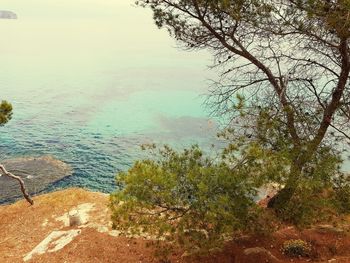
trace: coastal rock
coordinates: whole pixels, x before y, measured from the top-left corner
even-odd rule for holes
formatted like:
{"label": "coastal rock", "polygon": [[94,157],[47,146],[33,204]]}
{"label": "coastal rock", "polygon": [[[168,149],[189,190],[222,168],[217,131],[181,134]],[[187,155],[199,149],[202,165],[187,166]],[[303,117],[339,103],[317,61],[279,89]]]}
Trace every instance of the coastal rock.
{"label": "coastal rock", "polygon": [[13,12],[10,11],[0,10],[0,19],[17,19],[17,15]]}
{"label": "coastal rock", "polygon": [[[39,157],[30,157],[18,158],[0,161],[9,172],[21,177],[24,181],[27,189],[30,194],[37,193],[45,189],[48,185],[72,174],[72,171],[69,165],[51,156],[43,156]],[[6,176],[0,176],[0,203],[6,203],[22,197],[22,194],[18,182]]]}

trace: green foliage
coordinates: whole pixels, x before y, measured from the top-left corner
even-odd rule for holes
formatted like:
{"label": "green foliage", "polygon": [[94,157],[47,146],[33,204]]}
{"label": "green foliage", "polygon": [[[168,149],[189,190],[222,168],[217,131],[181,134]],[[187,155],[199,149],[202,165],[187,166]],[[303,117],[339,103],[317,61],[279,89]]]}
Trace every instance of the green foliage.
{"label": "green foliage", "polygon": [[2,101],[0,104],[0,126],[5,124],[6,123],[11,119],[12,115],[12,105],[6,101]]}
{"label": "green foliage", "polygon": [[301,256],[306,257],[310,255],[311,251],[311,246],[306,242],[302,240],[298,239],[294,240],[291,240],[285,241],[282,247],[282,252],[286,255],[293,257],[297,257]]}
{"label": "green foliage", "polygon": [[299,1],[296,6],[297,7],[307,12],[309,19],[319,23],[323,23],[323,26],[328,29],[332,32],[337,34],[340,37],[349,37],[349,32],[350,22],[349,18],[350,2],[347,0],[330,1],[318,0],[312,0],[310,1]]}
{"label": "green foliage", "polygon": [[300,227],[305,227],[309,226],[314,223],[321,222],[327,218],[334,207],[334,205],[326,194],[325,190],[321,191],[320,189],[312,187],[309,182],[303,181],[299,183],[298,188],[293,192],[291,196],[286,199],[281,201],[281,204],[285,204],[283,206],[275,208],[276,213],[280,219],[287,222],[292,223]]}
{"label": "green foliage", "polygon": [[207,251],[221,246],[226,238],[231,236],[234,231],[241,230],[261,230],[259,226],[267,228],[262,222],[258,223],[261,214],[254,201],[258,188],[262,183],[259,176],[253,176],[262,168],[259,157],[261,153],[255,144],[240,150],[237,145],[231,144],[220,158],[206,158],[201,150],[196,146],[179,153],[166,146],[158,151],[159,159],[138,161],[130,170],[117,175],[117,181],[122,190],[111,195],[112,221],[116,228],[136,234],[146,233],[157,238],[170,241],[191,251]]}
{"label": "green foliage", "polygon": [[[270,201],[269,206],[274,209],[280,219],[293,223],[299,226],[306,226],[323,219],[328,216],[329,212],[336,210],[341,211],[340,207],[345,207],[347,202],[346,195],[346,188],[344,184],[340,184],[340,180],[334,180],[342,176],[340,169],[342,161],[340,152],[336,150],[334,145],[324,143],[320,145],[314,153],[308,152],[308,148],[306,143],[298,148],[295,148],[286,127],[283,124],[284,119],[282,114],[275,114],[272,109],[261,107],[255,107],[256,115],[258,116],[256,121],[251,123],[252,128],[250,128],[251,139],[255,140],[262,154],[263,164],[269,167],[260,175],[265,184],[278,184],[282,188],[276,196]],[[303,121],[307,124],[315,121],[310,117],[303,116]],[[295,160],[304,163],[300,168]],[[233,134],[233,138],[238,136]],[[269,168],[271,171],[267,172]]]}
{"label": "green foliage", "polygon": [[[349,176],[339,173],[336,168],[327,170],[323,165],[318,164],[313,171],[302,174],[302,178],[297,181],[294,188],[285,187],[273,198],[279,198],[279,206],[273,206],[275,212],[280,219],[296,225],[300,227],[306,227],[321,222],[334,215],[338,215],[346,213],[350,213],[350,195]],[[330,158],[329,163],[333,162]],[[347,178],[345,180],[339,178]]]}
{"label": "green foliage", "polygon": [[[145,160],[136,162],[130,170],[116,176],[121,190],[110,197],[114,225],[124,230],[139,233],[143,231],[193,250],[207,250],[220,246],[225,238],[237,230],[268,232],[269,226],[264,229],[271,215],[257,208],[253,200],[258,188],[271,184],[280,186],[280,190],[269,204],[280,219],[302,226],[308,225],[325,217],[330,213],[344,213],[350,210],[349,184],[340,171],[341,152],[337,151],[337,143],[346,136],[349,98],[347,80],[349,74],[348,59],[348,39],[350,35],[349,0],[331,1],[316,0],[281,2],[255,0],[243,1],[217,0],[213,1],[191,0],[138,0],[137,4],[152,9],[157,27],[168,29],[171,35],[188,49],[208,49],[214,54],[214,66],[220,70],[220,80],[214,84],[208,104],[213,107],[213,112],[224,118],[237,130],[224,130],[221,135],[230,142],[217,158],[206,158],[197,146],[179,153],[167,147],[159,151],[159,160]],[[296,256],[305,253],[306,244],[291,243],[286,245]],[[329,126],[335,129],[329,132]]]}
{"label": "green foliage", "polygon": [[[218,81],[214,83],[208,103],[214,113],[226,118],[233,127],[241,126],[241,130],[234,140],[236,141],[245,136],[252,139],[254,145],[251,149],[264,153],[261,163],[269,166],[261,172],[257,169],[261,181],[276,183],[286,188],[274,200],[274,207],[282,215],[287,203],[292,203],[292,198],[304,200],[305,192],[310,196],[321,195],[324,190],[332,186],[333,177],[339,175],[340,152],[335,151],[337,142],[341,143],[347,132],[348,110],[345,105],[349,105],[348,87],[347,83],[349,74],[348,59],[348,46],[350,35],[350,12],[348,0],[332,1],[319,0],[282,2],[257,0],[241,1],[216,0],[212,1],[192,0],[140,0],[136,3],[153,11],[155,23],[160,27],[168,29],[171,35],[188,49],[206,49],[211,51],[214,56],[214,65],[221,73]],[[260,165],[256,163],[255,169]]]}
{"label": "green foliage", "polygon": [[[281,190],[277,194],[270,202],[269,207],[272,207],[280,219],[294,224],[300,227],[304,227],[323,220],[333,213],[345,213],[350,211],[348,208],[350,203],[349,192],[349,184],[339,178],[349,178],[339,171],[342,161],[338,152],[328,146],[320,146],[317,151],[304,166],[297,178],[292,172],[294,163],[293,162],[295,154],[288,143],[279,137],[280,133],[275,130],[274,136],[268,137],[269,143],[265,144],[262,142],[260,150],[263,154],[261,160],[263,164],[269,166],[260,172],[260,179],[265,185],[272,184],[277,184],[281,186]],[[268,131],[271,136],[272,132]]]}
{"label": "green foliage", "polygon": [[334,179],[334,189],[332,202],[334,203],[339,213],[350,213],[350,176],[346,176],[345,174],[340,175]]}
{"label": "green foliage", "polygon": [[146,234],[161,240],[166,240],[175,246],[180,246],[190,251],[208,251],[221,247],[224,241],[236,231],[243,231],[263,234],[271,233],[276,225],[273,213],[260,208],[254,203],[258,189],[270,184],[279,185],[282,189],[277,196],[279,205],[274,210],[279,219],[293,223],[299,226],[306,226],[327,217],[330,213],[347,211],[349,202],[348,189],[339,171],[341,160],[338,153],[330,146],[322,145],[306,164],[297,178],[291,172],[296,152],[292,150],[290,141],[276,124],[280,120],[271,118],[264,109],[256,126],[259,132],[254,138],[247,138],[243,135],[239,136],[232,130],[223,131],[220,136],[232,142],[215,157],[206,157],[197,145],[178,153],[167,146],[158,150],[154,144],[143,148],[151,150],[151,155],[158,158],[138,161],[126,172],[119,173],[116,178],[120,190],[111,195],[112,220],[115,228],[133,234]]}

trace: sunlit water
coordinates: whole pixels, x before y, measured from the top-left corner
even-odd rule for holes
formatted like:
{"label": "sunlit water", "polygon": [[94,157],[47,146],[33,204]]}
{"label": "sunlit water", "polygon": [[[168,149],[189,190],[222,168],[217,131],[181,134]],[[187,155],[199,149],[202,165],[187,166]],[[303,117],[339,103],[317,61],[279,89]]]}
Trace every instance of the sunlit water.
{"label": "sunlit water", "polygon": [[191,53],[178,49],[166,31],[157,29],[148,10],[132,6],[132,1],[125,0],[107,1],[80,0],[44,1],[4,0],[0,5],[0,9],[11,10],[18,14],[19,20],[0,20],[0,98],[10,101],[14,107],[13,119],[5,126],[0,128],[0,160],[20,156],[34,156],[50,154],[70,164],[75,171],[72,176],[50,186],[47,190],[69,186],[79,186],[110,193],[114,188],[114,177],[117,172],[128,168],[135,159],[148,156],[140,151],[140,144],[153,142],[170,144],[180,148],[196,143],[207,145],[211,144],[216,133],[214,121],[210,120],[203,104],[210,74],[206,67],[210,62],[208,53]]}

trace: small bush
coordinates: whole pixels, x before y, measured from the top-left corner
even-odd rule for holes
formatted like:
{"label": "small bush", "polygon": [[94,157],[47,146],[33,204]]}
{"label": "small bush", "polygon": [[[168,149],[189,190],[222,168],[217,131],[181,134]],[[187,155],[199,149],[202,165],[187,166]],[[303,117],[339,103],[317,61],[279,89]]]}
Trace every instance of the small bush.
{"label": "small bush", "polygon": [[334,194],[333,199],[336,206],[338,212],[341,213],[350,213],[350,177],[349,175],[341,174],[341,175],[337,177],[334,181]]}
{"label": "small bush", "polygon": [[[243,162],[230,153],[236,148],[225,151],[226,157],[217,159],[205,157],[197,145],[178,153],[166,146],[158,150],[154,148],[157,160],[145,160],[136,162],[129,171],[118,174],[117,181],[122,190],[118,191],[111,195],[112,220],[115,227],[123,231],[131,232],[135,234],[146,234],[167,241],[172,244],[180,246],[188,251],[205,252],[221,247],[225,240],[232,237],[233,231],[258,231],[259,226],[264,227],[263,232],[269,232],[265,223],[269,219],[263,220],[259,219],[261,212],[254,201],[257,191],[257,182],[251,170],[256,169],[255,158],[246,158]],[[256,154],[253,150],[250,155]]]}
{"label": "small bush", "polygon": [[279,218],[285,222],[291,223],[299,227],[308,227],[313,224],[315,224],[327,219],[334,209],[331,199],[324,195],[322,189],[313,188],[308,185],[308,182],[302,182],[293,194],[291,198],[283,202],[284,206],[280,207],[275,210]]}
{"label": "small bush", "polygon": [[301,256],[303,257],[307,257],[310,255],[311,251],[311,246],[306,242],[302,240],[298,239],[294,240],[290,240],[286,241],[283,243],[282,252],[286,255],[292,257],[297,257]]}

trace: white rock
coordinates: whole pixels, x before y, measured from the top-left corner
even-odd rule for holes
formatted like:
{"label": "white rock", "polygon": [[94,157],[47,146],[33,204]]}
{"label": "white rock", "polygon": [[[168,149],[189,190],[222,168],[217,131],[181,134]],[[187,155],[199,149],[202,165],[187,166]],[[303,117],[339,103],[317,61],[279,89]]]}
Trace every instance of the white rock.
{"label": "white rock", "polygon": [[25,261],[27,261],[31,259],[34,255],[38,255],[46,253],[49,253],[57,251],[61,249],[71,242],[77,236],[81,233],[81,230],[77,230],[73,229],[74,230],[64,231],[54,231],[52,232],[40,243],[30,252],[22,259]]}
{"label": "white rock", "polygon": [[[95,204],[91,203],[84,203],[77,206],[72,209],[67,213],[63,214],[62,216],[56,217],[56,221],[60,221],[62,222],[64,226],[71,226],[71,221],[78,220],[78,216],[79,218],[80,224],[76,225],[81,225],[86,224],[89,220],[89,212],[93,210]],[[72,222],[74,226],[74,223],[78,223],[76,222]]]}
{"label": "white rock", "polygon": [[47,226],[49,221],[47,220],[49,219],[45,219],[42,224],[42,227],[46,227]]}

